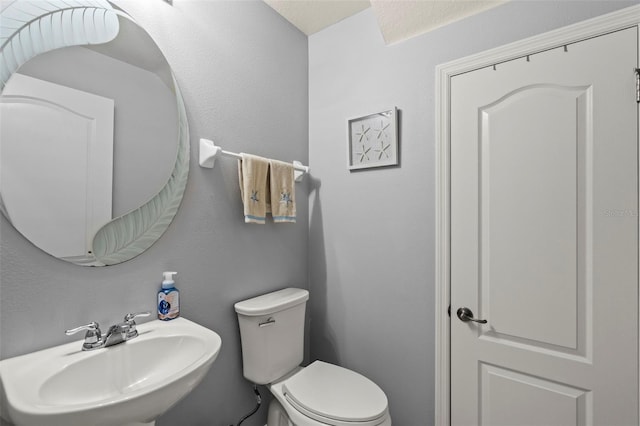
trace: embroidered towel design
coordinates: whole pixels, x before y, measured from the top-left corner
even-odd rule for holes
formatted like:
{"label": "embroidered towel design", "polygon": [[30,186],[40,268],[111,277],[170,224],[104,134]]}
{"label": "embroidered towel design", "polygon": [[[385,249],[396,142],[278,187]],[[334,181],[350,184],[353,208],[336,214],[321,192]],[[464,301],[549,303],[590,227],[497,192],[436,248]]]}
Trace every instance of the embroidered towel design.
{"label": "embroidered towel design", "polygon": [[251,223],[264,224],[266,219],[266,213],[269,212],[269,203],[270,199],[268,181],[269,160],[261,157],[249,154],[241,153],[242,159],[238,160],[238,164],[239,180],[241,196],[244,206],[244,215],[246,223]]}
{"label": "embroidered towel design", "polygon": [[269,175],[271,198],[271,210],[274,222],[279,223],[296,223],[296,217],[295,190],[294,169],[292,164],[276,160],[269,160],[270,167],[269,170]]}

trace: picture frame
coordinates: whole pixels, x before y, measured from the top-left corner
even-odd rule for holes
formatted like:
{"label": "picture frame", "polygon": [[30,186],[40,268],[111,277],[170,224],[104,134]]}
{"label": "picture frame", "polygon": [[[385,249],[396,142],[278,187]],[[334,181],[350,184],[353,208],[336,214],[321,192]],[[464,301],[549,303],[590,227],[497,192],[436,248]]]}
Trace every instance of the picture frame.
{"label": "picture frame", "polygon": [[376,113],[366,115],[348,120],[348,132],[349,136],[348,151],[348,167],[350,171],[369,168],[382,167],[398,165],[398,140],[397,117],[397,108],[393,107]]}

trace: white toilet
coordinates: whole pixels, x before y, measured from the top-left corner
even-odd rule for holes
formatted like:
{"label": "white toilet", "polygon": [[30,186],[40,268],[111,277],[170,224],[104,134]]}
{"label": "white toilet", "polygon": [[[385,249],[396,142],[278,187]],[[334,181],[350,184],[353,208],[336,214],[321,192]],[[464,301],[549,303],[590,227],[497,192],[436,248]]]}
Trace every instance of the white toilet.
{"label": "white toilet", "polygon": [[353,371],[317,360],[306,367],[299,366],[303,359],[305,309],[309,294],[306,289],[288,288],[236,303],[235,308],[238,315],[242,347],[244,377],[256,384],[267,384],[274,397],[269,407],[267,426],[392,426],[386,395],[377,385],[367,378]]}

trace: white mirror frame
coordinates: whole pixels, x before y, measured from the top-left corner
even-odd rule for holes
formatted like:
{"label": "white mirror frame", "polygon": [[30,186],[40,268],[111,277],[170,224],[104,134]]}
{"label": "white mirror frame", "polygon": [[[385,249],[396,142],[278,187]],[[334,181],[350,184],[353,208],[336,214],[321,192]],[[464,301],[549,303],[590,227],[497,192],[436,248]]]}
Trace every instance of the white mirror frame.
{"label": "white mirror frame", "polygon": [[[0,70],[0,93],[13,73],[28,60],[40,54],[63,47],[105,43],[112,40],[118,33],[109,32],[107,22],[122,16],[135,22],[129,15],[113,7],[107,0],[75,0],[38,2],[36,7],[33,2],[16,0],[4,8],[0,13],[3,25],[10,20],[15,23],[15,29],[0,39],[0,64],[4,64]],[[143,252],[159,239],[171,223],[181,203],[187,183],[189,164],[189,134],[185,106],[173,74],[173,90],[176,96],[178,116],[178,148],[176,161],[170,178],[158,194],[140,207],[122,216],[113,219],[99,230],[94,237],[92,250],[94,258],[78,264],[85,266],[103,266],[116,264],[129,260]],[[70,32],[69,25],[74,29]]]}

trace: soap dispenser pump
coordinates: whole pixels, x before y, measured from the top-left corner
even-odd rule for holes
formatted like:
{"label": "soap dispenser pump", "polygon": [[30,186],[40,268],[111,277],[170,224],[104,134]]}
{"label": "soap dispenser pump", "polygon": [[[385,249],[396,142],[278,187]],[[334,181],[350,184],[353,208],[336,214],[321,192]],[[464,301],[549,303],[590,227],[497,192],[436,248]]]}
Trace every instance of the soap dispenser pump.
{"label": "soap dispenser pump", "polygon": [[179,292],[175,287],[175,282],[172,276],[177,274],[177,272],[163,272],[164,279],[162,283],[162,288],[158,293],[158,319],[167,321],[179,317],[180,310],[179,303]]}

